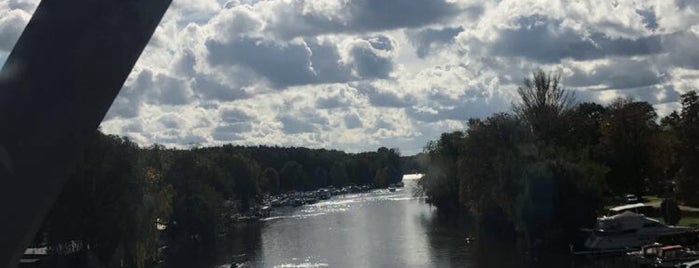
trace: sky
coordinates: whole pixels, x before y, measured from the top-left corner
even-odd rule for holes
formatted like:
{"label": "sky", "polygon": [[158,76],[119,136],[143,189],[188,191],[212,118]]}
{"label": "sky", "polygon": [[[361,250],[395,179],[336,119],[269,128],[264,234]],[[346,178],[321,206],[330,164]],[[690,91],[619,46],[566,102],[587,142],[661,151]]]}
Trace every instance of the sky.
{"label": "sky", "polygon": [[[427,142],[438,138],[441,133],[465,129],[468,118],[483,118],[493,113],[509,111],[517,100],[516,87],[537,68],[560,73],[565,87],[575,92],[578,101],[609,102],[619,97],[630,97],[652,103],[661,117],[678,108],[679,95],[699,87],[699,0],[627,0],[495,0],[491,1],[449,0],[174,0],[101,125],[102,132],[126,136],[144,146],[156,143],[172,147],[209,146],[224,144],[298,146],[339,149],[351,152],[372,151],[381,146],[399,148],[404,155],[419,153]],[[0,0],[0,65],[4,61],[38,4],[38,0]]]}

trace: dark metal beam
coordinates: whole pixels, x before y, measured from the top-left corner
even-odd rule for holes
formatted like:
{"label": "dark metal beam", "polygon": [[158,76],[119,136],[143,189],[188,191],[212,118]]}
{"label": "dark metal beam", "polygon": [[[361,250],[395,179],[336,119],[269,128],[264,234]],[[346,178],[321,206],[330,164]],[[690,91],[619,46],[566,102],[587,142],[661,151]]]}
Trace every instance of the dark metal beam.
{"label": "dark metal beam", "polygon": [[75,163],[77,155],[94,133],[111,105],[172,0],[42,0],[0,72],[0,267],[10,267],[15,266],[60,192]]}

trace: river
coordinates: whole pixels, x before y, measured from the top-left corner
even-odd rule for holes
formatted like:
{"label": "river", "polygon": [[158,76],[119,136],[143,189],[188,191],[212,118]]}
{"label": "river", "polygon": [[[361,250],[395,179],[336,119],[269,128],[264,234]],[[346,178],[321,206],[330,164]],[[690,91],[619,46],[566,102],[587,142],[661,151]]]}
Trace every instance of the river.
{"label": "river", "polygon": [[449,217],[442,217],[419,197],[413,195],[417,182],[415,175],[404,178],[405,187],[393,192],[380,189],[364,193],[335,196],[328,200],[295,208],[276,209],[271,216],[258,222],[248,223],[238,227],[233,239],[219,249],[217,265],[221,267],[277,267],[509,267],[518,266],[516,259],[508,255],[506,250],[496,247],[483,251],[477,251],[475,244],[467,240],[469,236],[468,224]]}

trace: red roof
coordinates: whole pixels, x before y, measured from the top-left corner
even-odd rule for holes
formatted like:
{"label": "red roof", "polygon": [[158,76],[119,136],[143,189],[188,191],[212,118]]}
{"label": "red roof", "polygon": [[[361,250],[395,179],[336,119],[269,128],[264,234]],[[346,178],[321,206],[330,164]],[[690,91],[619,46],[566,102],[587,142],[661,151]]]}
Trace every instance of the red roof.
{"label": "red roof", "polygon": [[664,251],[668,250],[681,249],[684,247],[680,245],[670,245],[672,246],[668,246],[662,247],[663,252]]}

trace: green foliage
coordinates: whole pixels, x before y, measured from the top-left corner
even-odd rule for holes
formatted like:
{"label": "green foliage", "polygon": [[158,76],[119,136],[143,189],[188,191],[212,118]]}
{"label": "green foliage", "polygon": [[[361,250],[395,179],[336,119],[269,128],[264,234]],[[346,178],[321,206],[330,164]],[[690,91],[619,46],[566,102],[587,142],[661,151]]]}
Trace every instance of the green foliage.
{"label": "green foliage", "polygon": [[306,180],[307,175],[304,173],[302,165],[294,161],[290,161],[285,163],[279,174],[282,189],[286,190],[299,189],[304,189],[304,185]]}
{"label": "green foliage", "polygon": [[464,132],[455,132],[451,133],[444,133],[438,142],[430,142],[425,148],[425,153],[429,158],[429,163],[426,167],[426,172],[419,182],[420,188],[427,197],[427,202],[443,210],[450,211],[457,211],[461,208],[458,197],[459,181],[457,175],[457,158],[460,152],[459,147],[464,137]]}
{"label": "green foliage", "polygon": [[425,176],[420,180],[421,192],[427,196],[427,201],[442,210],[453,211],[467,209],[475,219],[479,230],[493,233],[492,227],[503,233],[515,233],[527,248],[552,248],[565,249],[582,227],[591,227],[601,209],[604,195],[608,190],[607,182],[611,183],[614,191],[640,191],[650,179],[658,178],[658,157],[653,148],[672,148],[660,143],[654,110],[646,102],[618,101],[607,107],[592,103],[572,104],[572,96],[559,85],[559,77],[536,71],[532,80],[526,80],[518,92],[523,101],[514,106],[515,116],[505,113],[495,114],[483,120],[471,118],[466,132],[445,133],[436,141],[428,143],[424,151],[428,160],[425,166]]}
{"label": "green foliage", "polygon": [[610,169],[607,178],[607,183],[612,192],[620,194],[626,192],[631,192],[640,195],[645,192],[643,181],[652,178],[655,173],[655,168],[653,160],[654,146],[657,142],[659,129],[655,121],[656,117],[655,111],[651,105],[645,102],[637,102],[626,99],[618,99],[608,106],[602,126],[600,147],[605,163]]}
{"label": "green foliage", "polygon": [[263,171],[262,178],[262,187],[264,192],[278,193],[280,190],[280,183],[279,176],[276,170],[272,168],[268,167]]}
{"label": "green foliage", "polygon": [[[671,180],[676,177],[678,184],[678,196],[690,205],[699,203],[699,147],[699,97],[694,91],[682,95],[682,112],[670,114],[659,123],[653,105],[628,99],[618,99],[606,107],[593,103],[582,103],[572,107],[572,94],[561,88],[559,75],[551,75],[539,70],[517,90],[522,100],[513,107],[516,117],[506,113],[492,115],[484,120],[470,119],[467,132],[444,133],[437,141],[429,142],[424,151],[426,162],[422,167],[426,175],[419,181],[420,193],[427,196],[427,202],[445,211],[468,210],[482,229],[497,228],[505,233],[515,232],[529,248],[544,247],[564,248],[573,238],[579,228],[591,226],[601,208],[604,196],[632,192],[639,195],[646,192],[662,192],[674,184]],[[675,223],[680,219],[672,212],[668,217],[668,222]],[[669,212],[678,210],[676,206],[666,201]]]}
{"label": "green foliage", "polygon": [[696,194],[699,190],[699,160],[699,96],[694,90],[681,96],[682,109],[679,117],[675,118],[676,123],[675,132],[679,141],[677,145],[677,160],[679,169],[677,173],[679,197],[688,204],[695,205],[699,205],[699,195]]}
{"label": "green foliage", "polygon": [[513,110],[531,129],[534,136],[543,142],[548,142],[560,139],[564,134],[566,122],[562,120],[567,114],[574,101],[574,94],[564,89],[560,84],[560,74],[547,74],[543,70],[539,69],[532,73],[532,79],[525,79],[517,91],[522,101],[514,105]]}
{"label": "green foliage", "polygon": [[346,167],[343,163],[339,162],[334,164],[331,169],[330,172],[331,183],[334,185],[338,186],[342,186],[346,185],[349,181],[348,175],[347,174]]}
{"label": "green foliage", "polygon": [[140,153],[139,148],[131,141],[114,136],[106,136],[98,133],[84,151],[80,163],[45,221],[42,229],[47,232],[48,242],[53,252],[60,254],[88,250],[104,263],[113,263],[123,259],[128,266],[141,267],[149,266],[157,257],[158,240],[159,236],[155,223],[157,219],[168,219],[171,209],[170,203],[174,192],[172,186],[165,182],[158,170],[145,164],[146,160]]}
{"label": "green foliage", "polygon": [[[228,231],[231,215],[245,211],[259,204],[259,197],[266,192],[278,193],[282,191],[314,189],[332,184],[336,185],[372,183],[378,173],[382,184],[394,183],[402,178],[399,152],[395,149],[381,148],[375,152],[351,154],[333,150],[298,148],[225,146],[184,150],[168,149],[159,145],[142,148],[125,138],[104,135],[98,132],[92,142],[85,148],[78,166],[42,227],[42,233],[37,236],[37,243],[46,242],[53,253],[61,255],[79,252],[94,255],[105,266],[123,262],[127,267],[150,267],[167,256],[169,262],[189,266],[199,266],[203,264],[188,263],[199,255],[212,254],[220,236]],[[158,249],[167,244],[166,256],[160,255]],[[167,227],[163,232],[156,226]]]}

